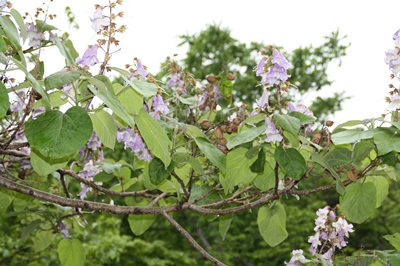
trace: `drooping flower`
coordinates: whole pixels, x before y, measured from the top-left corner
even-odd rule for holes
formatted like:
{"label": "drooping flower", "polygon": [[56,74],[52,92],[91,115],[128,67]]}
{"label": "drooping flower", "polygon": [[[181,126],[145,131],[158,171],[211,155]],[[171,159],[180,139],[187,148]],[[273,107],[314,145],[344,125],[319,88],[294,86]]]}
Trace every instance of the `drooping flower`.
{"label": "drooping flower", "polygon": [[279,131],[277,130],[275,126],[270,119],[270,118],[267,117],[265,120],[266,125],[267,123],[267,129],[262,133],[267,135],[265,141],[269,143],[272,142],[276,142],[276,141],[280,142],[283,138]]}
{"label": "drooping flower", "polygon": [[78,175],[83,178],[90,180],[93,180],[93,177],[100,172],[101,172],[100,168],[96,165],[94,165],[92,160],[88,160],[90,161],[86,163],[83,169]]}
{"label": "drooping flower", "polygon": [[267,58],[263,57],[258,64],[255,70],[256,72],[256,76],[260,76],[265,72],[264,68],[266,59]]}
{"label": "drooping flower", "polygon": [[169,109],[168,108],[168,104],[164,103],[163,99],[162,99],[161,95],[157,94],[158,95],[153,96],[152,101],[152,107],[154,111],[152,114],[153,117],[159,120],[161,114],[165,114],[168,113]]}
{"label": "drooping flower", "polygon": [[388,107],[390,109],[395,109],[400,108],[400,95],[396,93],[397,94],[393,94],[390,99],[390,103]]}
{"label": "drooping flower", "polygon": [[92,66],[98,63],[99,63],[99,61],[97,57],[98,46],[96,45],[92,45],[88,47],[88,48],[85,52],[82,58],[78,57],[75,61],[83,67],[88,66]]}
{"label": "drooping flower", "polygon": [[102,8],[100,7],[98,7],[94,13],[93,16],[93,18],[90,18],[90,20],[92,23],[92,27],[96,33],[100,31],[103,26],[107,26],[109,25],[109,21],[107,19],[106,20],[102,14]]}
{"label": "drooping flower", "polygon": [[270,86],[277,85],[282,81],[283,82],[285,82],[288,78],[289,76],[284,68],[278,65],[275,65],[271,67],[270,70],[262,75],[262,82]]}
{"label": "drooping flower", "polygon": [[268,106],[268,101],[269,93],[267,89],[265,89],[262,94],[261,98],[256,101],[257,105],[261,108],[266,108],[264,107]]}
{"label": "drooping flower", "polygon": [[400,45],[400,29],[398,30],[397,30],[393,36],[393,40],[395,41],[395,45],[398,45],[396,46]]}
{"label": "drooping flower", "polygon": [[59,224],[60,228],[60,230],[61,234],[64,236],[64,240],[65,239],[69,238],[68,228],[66,226],[61,220]]}
{"label": "drooping flower", "polygon": [[316,252],[318,246],[322,244],[320,240],[320,233],[318,230],[315,235],[309,237],[308,242],[311,243],[310,252],[311,255],[314,256]]}
{"label": "drooping flower", "polygon": [[271,62],[277,65],[278,65],[286,70],[291,66],[291,65],[283,55],[276,49],[274,49],[273,52],[273,56],[271,60]]}
{"label": "drooping flower", "polygon": [[293,250],[292,253],[292,257],[288,263],[284,261],[285,265],[294,266],[301,266],[300,260],[304,260],[305,258],[303,254],[303,250],[299,249],[300,250]]}
{"label": "drooping flower", "polygon": [[187,95],[187,88],[185,87],[185,83],[182,77],[182,74],[178,72],[170,74],[170,79],[168,83],[168,87],[172,89],[179,94],[185,95],[186,93]]}
{"label": "drooping flower", "polygon": [[148,72],[144,67],[141,61],[138,58],[137,63],[137,67],[136,71],[135,71],[128,76],[128,79],[132,79],[132,77],[141,76],[145,79],[148,74]]}
{"label": "drooping flower", "polygon": [[29,39],[29,41],[28,45],[33,47],[37,47],[41,45],[41,43],[45,38],[44,33],[38,31],[36,27],[33,23],[25,23],[26,34],[27,39]]}
{"label": "drooping flower", "polygon": [[147,161],[151,161],[152,157],[143,140],[141,136],[133,130],[129,127],[118,131],[117,136],[117,141],[120,142],[124,142],[124,149],[131,148],[132,152],[140,159]]}

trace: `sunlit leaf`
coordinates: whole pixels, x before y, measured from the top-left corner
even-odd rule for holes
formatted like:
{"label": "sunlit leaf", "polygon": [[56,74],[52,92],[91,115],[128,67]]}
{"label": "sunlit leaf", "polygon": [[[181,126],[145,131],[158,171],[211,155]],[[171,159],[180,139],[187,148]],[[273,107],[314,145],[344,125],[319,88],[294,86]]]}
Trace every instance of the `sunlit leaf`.
{"label": "sunlit leaf", "polygon": [[276,201],[270,206],[263,206],[259,209],[258,213],[257,222],[260,233],[265,241],[271,246],[274,247],[278,245],[287,238],[288,234],[286,230],[286,213],[284,207],[278,202],[280,201]]}
{"label": "sunlit leaf", "polygon": [[74,238],[75,239],[64,239],[59,242],[58,249],[58,255],[62,266],[78,266],[82,265],[83,266],[85,261],[85,250],[83,246],[79,240]]}

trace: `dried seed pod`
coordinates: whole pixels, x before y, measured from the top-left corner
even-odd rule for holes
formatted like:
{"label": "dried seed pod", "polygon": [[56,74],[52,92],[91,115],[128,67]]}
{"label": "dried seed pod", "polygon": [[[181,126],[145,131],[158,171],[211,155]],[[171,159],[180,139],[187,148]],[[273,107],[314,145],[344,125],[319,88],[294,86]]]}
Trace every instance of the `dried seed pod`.
{"label": "dried seed pod", "polygon": [[222,132],[227,132],[228,131],[228,127],[226,125],[222,125],[220,128]]}
{"label": "dried seed pod", "polygon": [[234,125],[239,126],[241,124],[242,120],[242,119],[237,117],[235,118],[234,118],[232,122],[234,123],[232,124],[236,124]]}
{"label": "dried seed pod", "polygon": [[206,80],[210,83],[215,83],[217,80],[215,76],[211,75],[207,77]]}
{"label": "dried seed pod", "polygon": [[227,79],[231,81],[235,80],[235,75],[231,73],[228,73],[226,76]]}
{"label": "dried seed pod", "polygon": [[200,123],[200,124],[203,130],[208,130],[210,128],[211,124],[211,122],[206,119],[204,120]]}
{"label": "dried seed pod", "polygon": [[334,123],[333,121],[329,120],[328,121],[327,120],[325,124],[327,127],[331,127]]}
{"label": "dried seed pod", "polygon": [[222,137],[223,138],[218,138],[217,141],[217,143],[221,145],[226,146],[227,142],[226,138]]}
{"label": "dried seed pod", "polygon": [[358,174],[358,170],[354,168],[350,170],[346,173],[346,175],[350,181],[351,180],[352,182],[356,182],[357,180]]}
{"label": "dried seed pod", "polygon": [[233,123],[230,123],[228,127],[228,134],[229,132],[229,128],[231,132],[237,132],[238,131],[238,127]]}
{"label": "dried seed pod", "polygon": [[217,139],[223,138],[223,134],[220,128],[216,128],[214,131],[214,135],[215,135]]}

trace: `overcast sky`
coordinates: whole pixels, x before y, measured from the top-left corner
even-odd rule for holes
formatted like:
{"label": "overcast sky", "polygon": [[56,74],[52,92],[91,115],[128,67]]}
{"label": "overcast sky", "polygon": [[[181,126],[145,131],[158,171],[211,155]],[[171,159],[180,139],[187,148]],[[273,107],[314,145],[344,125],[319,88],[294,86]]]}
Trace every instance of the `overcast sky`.
{"label": "overcast sky", "polygon": [[[400,8],[400,1],[350,1],[344,0],[328,1],[314,0],[310,1],[288,0],[271,1],[267,0],[242,1],[210,0],[195,1],[181,0],[151,0],[141,1],[125,0],[121,10],[125,12],[125,18],[120,22],[129,28],[121,39],[120,51],[113,58],[112,65],[122,67],[127,63],[132,63],[134,57],[139,57],[152,73],[156,73],[159,69],[160,64],[166,57],[178,53],[178,59],[184,57],[186,49],[176,47],[180,40],[178,36],[186,33],[193,34],[205,29],[207,24],[218,23],[230,29],[233,37],[245,43],[253,41],[279,45],[289,51],[300,46],[319,45],[324,41],[323,37],[338,29],[342,35],[348,35],[347,41],[352,43],[340,67],[334,63],[329,68],[329,78],[335,81],[332,86],[318,93],[321,97],[345,90],[347,95],[354,97],[344,104],[344,110],[333,117],[337,125],[348,120],[376,117],[385,112],[387,105],[384,100],[388,90],[388,84],[392,82],[389,78],[390,73],[384,59],[386,50],[395,47],[391,37],[400,27],[398,12]],[[95,3],[105,5],[109,2],[105,0],[94,1],[90,0],[71,1],[54,0],[50,6],[49,13],[56,13],[58,17],[54,24],[69,32],[78,52],[82,55],[88,44],[95,44],[96,38],[89,17],[93,15]],[[42,1],[21,1],[13,0],[13,4],[21,13],[27,11],[34,15],[35,3],[41,5]],[[80,27],[78,31],[67,27],[66,18],[64,11],[66,5],[70,6]],[[304,100],[311,100],[316,95],[309,95]],[[59,70],[47,71],[47,75]],[[398,82],[392,81],[397,86]]]}

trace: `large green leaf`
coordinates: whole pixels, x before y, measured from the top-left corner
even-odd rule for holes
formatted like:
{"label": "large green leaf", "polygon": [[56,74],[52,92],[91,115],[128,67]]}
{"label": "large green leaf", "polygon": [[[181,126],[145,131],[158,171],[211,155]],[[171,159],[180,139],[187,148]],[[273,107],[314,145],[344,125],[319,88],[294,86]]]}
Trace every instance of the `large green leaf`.
{"label": "large green leaf", "polygon": [[75,61],[73,57],[69,48],[61,42],[61,41],[58,37],[54,37],[54,39],[55,43],[58,48],[60,52],[64,57],[66,60],[66,65],[69,66],[75,63]]}
{"label": "large green leaf", "polygon": [[271,206],[263,206],[259,209],[258,213],[257,222],[260,233],[265,241],[271,246],[274,247],[281,243],[287,238],[288,234],[286,230],[286,215],[284,207],[280,203],[279,201],[275,201]]}
{"label": "large green leaf", "polygon": [[226,160],[226,175],[220,177],[220,181],[223,187],[225,192],[233,189],[237,185],[241,185],[246,186],[250,184],[254,179],[256,177],[257,173],[252,172],[250,169],[251,166],[257,158],[256,157],[250,158],[252,159],[247,159],[245,155],[248,150],[242,147],[239,147],[228,153]]}
{"label": "large green leaf", "polygon": [[229,149],[231,149],[239,145],[247,142],[252,141],[258,136],[266,130],[266,124],[263,125],[259,127],[257,127],[251,128],[245,131],[244,131],[233,137],[228,141],[226,147]]}
{"label": "large green leaf", "polygon": [[[54,108],[55,107],[59,107],[63,105],[68,103],[68,99],[65,94],[62,90],[57,90],[49,94],[49,98],[51,106]],[[40,100],[33,103],[32,108],[35,108],[43,106],[43,99],[40,99]],[[64,96],[66,97],[63,97]]]}
{"label": "large green leaf", "polygon": [[222,174],[226,172],[226,158],[225,154],[213,145],[207,138],[198,137],[194,139],[196,143],[199,148],[210,161],[221,170]]}
{"label": "large green leaf", "polygon": [[128,84],[135,90],[146,98],[148,98],[157,94],[158,90],[158,87],[153,83],[137,80],[130,80],[124,77],[123,77]]}
{"label": "large green leaf", "polygon": [[52,74],[46,77],[44,81],[45,83],[46,90],[49,90],[54,88],[58,88],[62,86],[72,82],[80,78],[80,71],[76,70],[72,70],[74,71],[60,71]]}
{"label": "large green leaf", "polygon": [[349,129],[347,130],[341,131],[337,133],[333,134],[331,138],[333,143],[337,145],[342,144],[346,144],[355,142],[358,140],[373,138],[374,132],[370,130],[364,131],[366,130],[356,129]]}
{"label": "large green leaf", "polygon": [[349,164],[351,161],[352,153],[349,149],[343,148],[334,148],[336,149],[331,149],[324,157],[327,163],[331,166],[337,166]]}
{"label": "large green leaf", "polygon": [[[157,215],[153,214],[145,214],[141,215],[128,215],[128,221],[131,231],[137,236],[142,235],[155,221],[157,217]],[[136,199],[127,199],[126,201],[128,205],[139,206],[143,207],[148,206],[149,202],[145,200],[141,201],[137,201]]]}
{"label": "large green leaf", "polygon": [[170,153],[168,148],[171,147],[171,142],[168,137],[165,131],[163,130],[158,121],[149,114],[142,108],[139,111],[138,115],[135,115],[137,126],[148,148],[154,156],[158,157],[164,164],[165,168],[170,165],[171,159]]}
{"label": "large green leaf", "polygon": [[306,170],[307,170],[306,163],[303,157],[296,149],[292,148],[283,149],[282,146],[278,146],[275,151],[275,158],[280,167],[291,177],[296,180],[298,180],[305,174]]}
{"label": "large green leaf", "polygon": [[177,165],[177,167],[181,167],[185,164],[187,163],[190,164],[191,168],[198,174],[204,174],[204,171],[199,160],[186,153],[175,153],[174,155],[173,153],[173,158]]}
{"label": "large green leaf", "polygon": [[297,118],[298,119],[299,119],[301,125],[309,124],[314,122],[316,119],[316,118],[309,116],[299,112],[290,112],[289,115]]}
{"label": "large green leaf", "polygon": [[1,201],[0,208],[0,218],[4,217],[3,216],[3,214],[5,214],[8,207],[11,203],[13,200],[13,196],[10,194],[14,192],[9,190],[8,190],[2,187],[0,187],[0,203]]}
{"label": "large green leaf", "polygon": [[83,108],[76,106],[67,110],[65,114],[57,110],[48,111],[34,118],[29,119],[26,123],[25,132],[30,146],[47,158],[56,159],[62,158],[70,155],[76,152],[85,145],[91,136],[93,131],[92,124],[89,116]]}
{"label": "large green leaf", "polygon": [[83,266],[85,261],[85,250],[83,246],[79,240],[77,239],[64,239],[59,242],[58,249],[58,255],[62,266],[78,266],[82,265]]}
{"label": "large green leaf", "polygon": [[21,236],[22,241],[25,242],[27,239],[35,229],[41,225],[43,221],[40,219],[36,219],[31,222],[26,226],[22,229]]}
{"label": "large green leaf", "polygon": [[129,114],[138,114],[138,113],[143,106],[143,96],[139,93],[131,88],[127,88],[121,93],[117,96],[122,105]]}
{"label": "large green leaf", "polygon": [[365,181],[366,182],[371,182],[375,185],[376,191],[376,208],[380,207],[388,195],[389,191],[389,183],[387,179],[385,177],[381,176],[377,176],[373,175],[375,176],[368,176]]}
{"label": "large green leaf", "polygon": [[275,122],[275,125],[291,133],[296,136],[298,135],[300,128],[300,121],[298,118],[288,115],[274,114],[273,118]]}
{"label": "large green leaf", "polygon": [[233,219],[233,215],[231,214],[229,215],[224,215],[219,217],[219,224],[218,231],[222,239],[223,240],[224,240],[229,229],[232,221]]}
{"label": "large green leaf", "polygon": [[8,95],[7,90],[3,82],[0,82],[0,118],[4,117],[6,115],[7,111],[10,106],[9,98]]}
{"label": "large green leaf", "polygon": [[168,178],[174,168],[175,165],[173,161],[172,162],[168,167],[167,170],[164,165],[164,164],[161,160],[156,157],[149,164],[149,175],[150,179],[153,184],[159,184],[163,181]]}
{"label": "large green leaf", "polygon": [[333,134],[337,133],[341,131],[346,130],[345,128],[348,127],[352,127],[360,125],[362,125],[362,121],[360,120],[351,120],[346,122],[345,122],[336,126],[332,133]]}
{"label": "large green leaf", "polygon": [[26,35],[26,31],[25,24],[21,15],[17,10],[13,8],[13,9],[10,10],[10,13],[13,17],[17,23],[19,27],[21,34],[23,42],[25,42],[27,34]]}
{"label": "large green leaf", "polygon": [[329,171],[336,180],[336,188],[337,192],[341,195],[344,195],[345,191],[345,188],[342,182],[340,177],[333,168],[333,167],[329,165],[323,157],[319,154],[315,152],[315,153],[312,154],[312,160],[320,165]]}
{"label": "large green leaf", "polygon": [[117,136],[117,130],[115,122],[111,115],[103,110],[100,110],[90,115],[94,130],[103,144],[111,149],[114,149],[115,144]]}
{"label": "large green leaf", "polygon": [[22,48],[20,43],[20,39],[18,30],[11,19],[9,17],[2,15],[4,16],[0,16],[0,24],[2,28],[4,31],[5,36],[8,38],[11,44],[15,49],[15,51],[13,52],[20,51]]}
{"label": "large green leaf", "polygon": [[90,85],[87,87],[98,97],[110,108],[111,108],[113,112],[127,123],[131,128],[135,128],[135,122],[132,116],[129,115],[117,98],[112,92],[108,91],[104,83],[98,79],[94,78],[89,78],[88,80],[90,84],[94,85],[96,87],[94,87]]}
{"label": "large green leaf", "polygon": [[396,233],[392,235],[387,235],[383,236],[386,240],[390,242],[390,243],[396,250],[400,251],[400,233]]}
{"label": "large green leaf", "polygon": [[375,185],[371,182],[367,182],[363,183],[359,180],[358,182],[352,183],[346,187],[346,192],[344,196],[340,197],[340,206],[341,210],[348,220],[355,223],[361,223],[364,221],[372,214],[376,207],[376,190]]}
{"label": "large green leaf", "polygon": [[44,250],[52,243],[55,238],[57,234],[54,234],[52,230],[48,230],[44,231],[37,231],[34,238],[33,239],[33,244],[34,250],[35,252],[39,252]]}
{"label": "large green leaf", "polygon": [[374,132],[374,141],[376,145],[378,151],[378,155],[383,155],[388,153],[392,151],[400,152],[400,130],[394,127],[386,128],[382,127],[380,128],[376,128]]}
{"label": "large green leaf", "polygon": [[69,157],[64,158],[58,161],[50,161],[45,159],[47,158],[42,158],[41,154],[37,153],[33,148],[30,155],[30,161],[33,168],[38,175],[43,176],[47,176],[47,175],[52,173],[57,170],[63,168],[67,163],[69,159]]}

